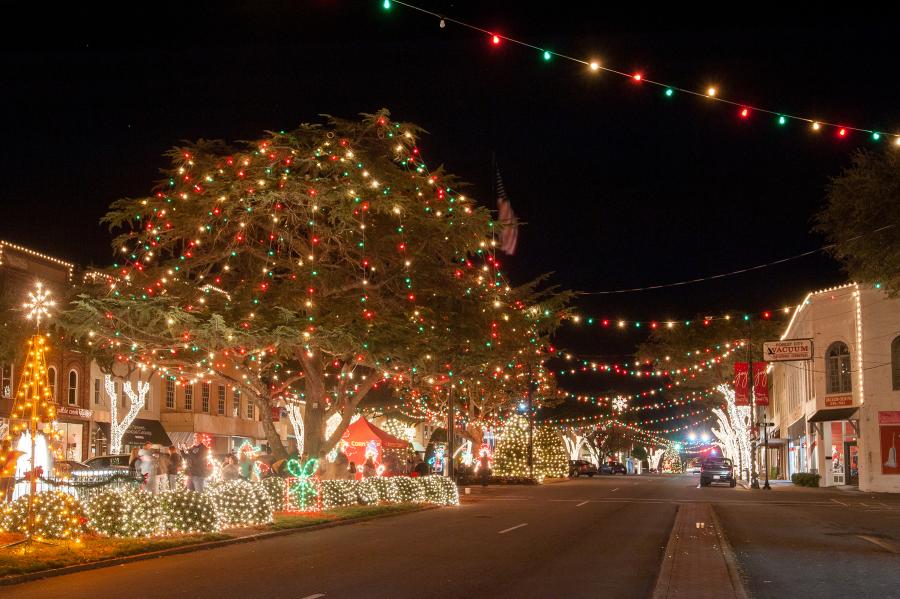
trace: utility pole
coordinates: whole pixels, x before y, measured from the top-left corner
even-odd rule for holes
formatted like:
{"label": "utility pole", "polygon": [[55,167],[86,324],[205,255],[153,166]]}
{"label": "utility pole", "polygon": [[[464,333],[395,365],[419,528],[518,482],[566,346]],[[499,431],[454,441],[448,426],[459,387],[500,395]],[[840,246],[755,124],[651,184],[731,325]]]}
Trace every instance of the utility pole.
{"label": "utility pole", "polygon": [[448,478],[454,478],[454,442],[455,438],[454,427],[453,383],[451,382],[448,392],[448,401],[447,442],[448,454],[446,470]]}
{"label": "utility pole", "polygon": [[747,359],[748,366],[747,377],[748,392],[750,407],[750,441],[751,454],[750,458],[751,476],[751,488],[756,489],[760,489],[758,475],[756,446],[754,440],[756,429],[756,413],[754,386],[752,346],[752,319],[748,317],[748,336]]}
{"label": "utility pole", "polygon": [[533,386],[531,365],[528,366],[528,410],[529,426],[528,449],[528,457],[529,477],[534,478],[533,455],[533,429],[534,423],[533,400]]}

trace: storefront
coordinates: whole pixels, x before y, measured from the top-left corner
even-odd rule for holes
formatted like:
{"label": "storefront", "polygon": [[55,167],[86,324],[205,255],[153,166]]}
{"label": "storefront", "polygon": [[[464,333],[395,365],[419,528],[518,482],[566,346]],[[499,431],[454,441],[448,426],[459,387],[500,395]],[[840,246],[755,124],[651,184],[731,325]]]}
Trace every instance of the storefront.
{"label": "storefront", "polygon": [[801,418],[788,428],[788,436],[787,443],[788,447],[787,464],[787,478],[790,478],[794,473],[809,472],[807,424],[805,418]]}
{"label": "storefront", "polygon": [[61,451],[66,460],[83,461],[89,457],[87,450],[91,420],[93,416],[93,410],[73,406],[61,405],[56,407],[57,427],[60,432]]}
{"label": "storefront", "polygon": [[859,457],[857,424],[858,420],[858,408],[852,407],[824,409],[818,411],[808,419],[810,423],[815,424],[824,444],[821,468],[819,473],[823,476],[823,486],[840,485],[859,485]]}

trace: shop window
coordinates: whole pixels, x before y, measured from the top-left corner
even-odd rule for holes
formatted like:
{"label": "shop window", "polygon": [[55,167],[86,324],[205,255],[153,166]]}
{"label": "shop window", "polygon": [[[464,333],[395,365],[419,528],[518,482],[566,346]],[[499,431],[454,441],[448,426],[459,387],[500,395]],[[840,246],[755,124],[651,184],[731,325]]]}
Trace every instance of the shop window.
{"label": "shop window", "polygon": [[189,411],[193,411],[193,403],[194,389],[192,384],[188,384],[184,386],[184,406],[185,410]]}
{"label": "shop window", "polygon": [[169,378],[166,382],[166,390],[165,405],[167,409],[175,409],[175,382]]}
{"label": "shop window", "polygon": [[73,369],[68,372],[67,399],[68,405],[77,405],[78,373]]}
{"label": "shop window", "polygon": [[2,363],[2,371],[0,371],[0,394],[4,398],[12,398],[13,394],[12,387],[13,387],[12,374],[13,371],[11,363]]}
{"label": "shop window", "polygon": [[93,401],[95,405],[101,404],[101,382],[99,378],[95,378],[93,384]]}
{"label": "shop window", "polygon": [[241,398],[241,393],[239,389],[235,388],[233,390],[232,415],[235,419],[240,417]]}
{"label": "shop window", "polygon": [[210,412],[210,383],[203,383],[201,386],[201,411],[206,413]]}
{"label": "shop window", "polygon": [[835,342],[830,345],[826,352],[826,393],[850,393],[851,387],[850,353],[847,345],[842,342]]}
{"label": "shop window", "polygon": [[900,335],[893,340],[891,347],[892,380],[892,386],[893,390],[900,390]]}
{"label": "shop window", "polygon": [[51,398],[54,401],[56,401],[56,393],[57,371],[55,367],[49,367],[47,370],[48,383],[49,383]]}

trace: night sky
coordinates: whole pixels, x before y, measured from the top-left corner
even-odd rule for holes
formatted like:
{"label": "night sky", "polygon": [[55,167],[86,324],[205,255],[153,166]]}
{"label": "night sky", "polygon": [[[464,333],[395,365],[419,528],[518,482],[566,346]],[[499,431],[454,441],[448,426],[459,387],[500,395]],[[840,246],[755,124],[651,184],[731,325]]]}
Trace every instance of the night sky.
{"label": "night sky", "polygon": [[[586,292],[679,281],[763,263],[822,246],[825,240],[808,232],[828,179],[847,165],[854,148],[874,145],[861,133],[839,141],[831,130],[814,134],[798,122],[779,128],[772,117],[758,114],[743,123],[733,108],[679,95],[667,100],[659,89],[556,59],[545,64],[538,52],[503,44],[493,48],[488,37],[396,6],[385,12],[380,0],[219,3],[198,7],[154,1],[109,12],[75,4],[11,19],[0,43],[0,105],[3,127],[0,237],[83,264],[109,264],[109,233],[97,224],[111,200],[148,193],[164,165],[163,152],[183,139],[254,139],[262,130],[289,128],[325,113],[346,117],[387,107],[395,119],[415,122],[430,132],[419,144],[430,166],[441,164],[473,185],[466,193],[493,207],[491,154],[495,152],[514,209],[525,224],[519,234],[519,251],[503,264],[515,283],[552,270],[555,284]],[[821,120],[895,131],[900,88],[885,76],[893,71],[896,26],[882,14],[839,15],[754,5],[705,8],[683,2],[652,9],[606,3],[455,2],[420,0],[421,6],[577,57],[597,58],[607,65],[700,91],[715,83],[723,96]],[[634,319],[684,318],[729,309],[760,311],[797,303],[806,291],[845,280],[833,260],[821,254],[746,275],[668,290],[578,299],[580,307],[593,314]],[[571,345],[596,354],[626,353],[637,338],[602,332],[566,337]]]}

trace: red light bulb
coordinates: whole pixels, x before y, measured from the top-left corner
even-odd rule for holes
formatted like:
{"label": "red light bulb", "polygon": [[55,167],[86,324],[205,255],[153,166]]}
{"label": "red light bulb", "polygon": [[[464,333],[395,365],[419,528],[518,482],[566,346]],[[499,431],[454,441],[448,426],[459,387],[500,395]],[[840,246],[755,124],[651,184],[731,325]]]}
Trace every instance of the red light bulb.
{"label": "red light bulb", "polygon": [[643,78],[642,73],[635,73],[633,76],[633,80],[637,82],[640,82],[642,79]]}
{"label": "red light bulb", "polygon": [[495,45],[499,45],[501,40],[499,36],[495,34],[492,37],[492,43]]}
{"label": "red light bulb", "polygon": [[740,112],[740,116],[743,118],[747,118],[749,115],[749,109],[745,108],[743,108]]}
{"label": "red light bulb", "polygon": [[843,127],[839,129],[838,134],[839,136],[844,137],[846,136],[847,132],[847,130]]}

